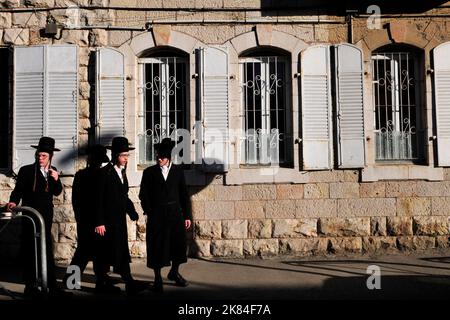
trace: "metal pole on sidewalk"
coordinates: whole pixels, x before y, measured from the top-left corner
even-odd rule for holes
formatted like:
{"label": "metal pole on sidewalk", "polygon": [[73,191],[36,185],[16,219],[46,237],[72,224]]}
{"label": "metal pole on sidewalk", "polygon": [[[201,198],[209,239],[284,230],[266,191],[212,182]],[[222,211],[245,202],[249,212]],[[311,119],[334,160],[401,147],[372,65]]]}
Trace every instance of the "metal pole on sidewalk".
{"label": "metal pole on sidewalk", "polygon": [[[12,219],[22,217],[27,218],[31,220],[33,224],[34,237],[35,251],[35,257],[36,277],[37,275],[37,254],[36,238],[39,237],[40,239],[40,246],[41,268],[41,281],[42,291],[47,294],[48,290],[47,267],[46,237],[45,226],[44,220],[42,216],[38,211],[33,208],[24,206],[18,207],[20,206],[12,208],[12,215],[7,217],[4,213],[2,219]],[[21,214],[24,212],[30,213],[36,217],[39,223],[40,231],[38,234],[36,231],[36,226],[35,222],[31,216]]]}

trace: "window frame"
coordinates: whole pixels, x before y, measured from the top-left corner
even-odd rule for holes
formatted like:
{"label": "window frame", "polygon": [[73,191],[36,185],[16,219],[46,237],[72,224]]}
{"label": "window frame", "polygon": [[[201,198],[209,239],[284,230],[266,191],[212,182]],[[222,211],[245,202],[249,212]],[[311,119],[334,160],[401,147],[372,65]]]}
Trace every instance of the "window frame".
{"label": "window frame", "polygon": [[[180,129],[188,130],[190,126],[190,116],[189,87],[190,83],[189,78],[190,70],[189,57],[179,54],[175,52],[171,53],[158,55],[158,52],[155,53],[138,59],[138,66],[139,82],[138,91],[140,95],[138,113],[138,121],[140,122],[141,132],[137,134],[139,150],[139,155],[137,159],[138,167],[143,168],[150,166],[156,163],[156,160],[151,156],[151,160],[147,155],[148,149],[142,140],[147,131],[154,129],[147,128],[147,113],[152,111],[146,111],[147,98],[146,91],[150,88],[146,88],[146,65],[151,64],[161,64],[165,70],[169,73],[170,63],[169,61],[164,62],[163,59],[174,59],[176,63],[184,64],[184,75],[180,77],[185,79],[183,92],[184,96],[182,99],[184,105],[184,109],[180,112],[184,123],[180,127],[172,126],[170,122],[170,115],[169,102],[166,103],[166,117],[169,122],[168,127],[161,128],[159,133],[166,129],[169,135],[159,135],[158,141],[165,137],[171,137],[175,136],[175,140],[178,140],[177,130]],[[164,92],[164,98],[170,90],[170,86],[166,86]],[[153,137],[153,144],[158,142]],[[162,104],[160,108],[162,115]],[[178,162],[175,158],[173,162]],[[154,151],[150,154],[154,155]],[[145,157],[145,162],[142,161]],[[182,62],[177,62],[178,60]]]}
{"label": "window frame", "polygon": [[[293,162],[292,157],[292,147],[290,143],[291,139],[292,131],[290,123],[293,121],[292,116],[292,105],[291,107],[292,96],[291,65],[290,57],[285,54],[277,52],[265,52],[261,50],[257,50],[251,54],[239,57],[238,60],[240,100],[242,120],[241,125],[243,136],[240,137],[240,147],[239,168],[266,167],[280,167],[289,165]],[[268,158],[262,160],[269,160],[262,164],[261,157],[261,151],[258,152],[258,147],[255,147],[259,154],[255,156],[256,162],[249,163],[247,156],[246,135],[248,134],[247,129],[247,112],[252,112],[246,106],[244,87],[249,80],[245,78],[245,65],[248,63],[259,63],[261,66],[261,71],[265,69],[263,80],[268,78],[270,82],[270,64],[272,59],[276,59],[274,63],[277,64],[280,60],[284,65],[284,73],[282,78],[285,84],[283,91],[283,99],[285,102],[284,107],[280,109],[271,109],[270,86],[261,85],[261,88],[266,88],[265,93],[270,96],[266,100],[264,95],[260,95],[261,103],[261,128],[253,129],[257,132],[263,130],[269,135],[268,144],[271,144],[276,137],[283,136],[282,140],[284,151],[284,160],[280,155],[279,149],[276,162],[271,162],[269,155],[262,155]],[[280,133],[275,128],[271,128],[271,111],[283,113],[284,132]],[[255,120],[254,128],[257,122]],[[266,113],[264,116],[264,109]]]}
{"label": "window frame", "polygon": [[[425,56],[423,51],[417,48],[407,45],[388,45],[376,49],[370,52],[370,66],[372,74],[371,83],[372,93],[371,91],[373,121],[371,125],[371,130],[374,136],[373,155],[373,160],[376,165],[426,165],[428,156],[427,153],[427,147],[426,138],[427,132],[426,93],[426,89],[424,72],[425,60]],[[377,127],[376,110],[377,106],[376,101],[376,88],[374,58],[377,54],[383,54],[393,55],[410,53],[414,60],[414,84],[415,90],[414,94],[415,98],[415,124],[414,124],[416,135],[416,149],[417,157],[408,159],[377,159],[377,148],[376,141]],[[401,112],[402,104],[398,102],[399,113]],[[396,98],[391,93],[391,99]],[[397,83],[401,86],[401,80]],[[389,69],[392,71],[392,65]],[[395,126],[401,126],[400,123]],[[410,122],[409,126],[413,126]],[[404,132],[402,131],[394,131],[397,132]]]}

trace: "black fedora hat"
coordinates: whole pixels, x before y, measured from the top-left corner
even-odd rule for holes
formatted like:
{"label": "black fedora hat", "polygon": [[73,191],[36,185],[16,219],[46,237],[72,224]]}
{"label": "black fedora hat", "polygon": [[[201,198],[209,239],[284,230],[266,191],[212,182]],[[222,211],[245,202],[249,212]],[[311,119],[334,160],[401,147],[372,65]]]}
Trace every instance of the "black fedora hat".
{"label": "black fedora hat", "polygon": [[112,154],[118,154],[124,152],[125,152],[136,149],[134,147],[130,147],[130,145],[127,138],[125,137],[114,137],[112,141],[112,145],[111,146],[107,146],[106,148],[112,150]]}
{"label": "black fedora hat", "polygon": [[43,152],[52,153],[55,151],[60,151],[60,149],[56,148],[55,147],[55,141],[53,138],[44,136],[40,138],[38,145],[31,145],[31,147],[35,148],[39,152]]}
{"label": "black fedora hat", "polygon": [[161,156],[165,158],[171,158],[171,153],[173,148],[175,147],[176,143],[169,138],[164,138],[162,141],[154,146],[159,156]]}
{"label": "black fedora hat", "polygon": [[87,149],[87,153],[92,160],[97,160],[102,163],[109,162],[109,159],[107,155],[107,151],[105,146],[98,144],[94,144],[96,145],[89,146]]}

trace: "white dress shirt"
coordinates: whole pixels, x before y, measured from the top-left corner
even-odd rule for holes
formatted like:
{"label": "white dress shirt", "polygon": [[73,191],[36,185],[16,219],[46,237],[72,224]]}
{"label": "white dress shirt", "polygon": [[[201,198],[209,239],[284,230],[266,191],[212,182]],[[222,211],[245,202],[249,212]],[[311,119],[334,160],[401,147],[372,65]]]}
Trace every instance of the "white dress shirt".
{"label": "white dress shirt", "polygon": [[118,175],[122,183],[124,183],[122,172],[122,169],[123,171],[124,167],[119,167],[116,165],[114,165],[114,168]]}
{"label": "white dress shirt", "polygon": [[47,168],[41,167],[40,166],[40,170],[43,176],[47,181],[48,179],[48,170],[45,169]]}
{"label": "white dress shirt", "polygon": [[162,166],[160,167],[165,181],[166,181],[172,164],[172,163],[170,160],[169,165]]}

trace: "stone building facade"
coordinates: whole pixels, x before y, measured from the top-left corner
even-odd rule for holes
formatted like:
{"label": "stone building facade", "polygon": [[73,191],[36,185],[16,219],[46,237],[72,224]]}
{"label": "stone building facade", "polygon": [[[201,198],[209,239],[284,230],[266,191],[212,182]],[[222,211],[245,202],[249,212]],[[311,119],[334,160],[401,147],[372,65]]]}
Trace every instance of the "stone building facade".
{"label": "stone building facade", "polygon": [[[30,156],[20,147],[36,142],[21,133],[21,109],[20,71],[31,67],[16,58],[23,54],[27,57],[31,48],[42,48],[44,60],[44,97],[51,97],[51,76],[59,62],[48,58],[57,47],[74,53],[73,75],[76,86],[73,101],[74,112],[55,120],[57,143],[64,140],[71,129],[75,132],[64,156],[71,158],[63,177],[64,193],[55,200],[55,215],[52,233],[57,259],[68,261],[76,248],[76,226],[71,205],[71,187],[74,172],[85,165],[84,147],[95,141],[108,142],[108,133],[124,133],[136,148],[129,163],[130,195],[142,217],[136,223],[129,221],[129,244],[133,257],[145,257],[145,220],[137,197],[142,170],[152,161],[152,141],[183,127],[191,135],[182,141],[188,146],[183,152],[187,179],[192,195],[194,223],[190,248],[192,255],[206,257],[230,257],[395,252],[450,248],[450,155],[446,149],[450,123],[446,122],[450,101],[446,88],[450,90],[450,8],[444,0],[406,10],[383,1],[373,1],[375,7],[359,3],[331,7],[312,0],[308,6],[303,1],[211,0],[5,0],[0,5],[0,51],[2,59],[1,93],[2,152],[0,182],[0,203],[6,203],[14,183],[12,175]],[[204,165],[209,156],[222,160],[220,168]],[[43,121],[42,134],[53,132],[52,124]],[[44,115],[56,109],[49,101],[42,109]],[[47,27],[56,22],[56,35]],[[3,245],[15,242],[3,236]],[[214,138],[211,128],[224,137]],[[271,144],[274,135],[278,139],[274,148]],[[261,148],[265,144],[269,145],[267,153]]]}

